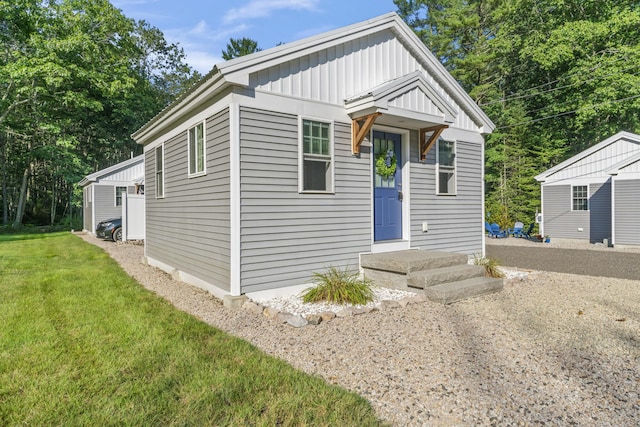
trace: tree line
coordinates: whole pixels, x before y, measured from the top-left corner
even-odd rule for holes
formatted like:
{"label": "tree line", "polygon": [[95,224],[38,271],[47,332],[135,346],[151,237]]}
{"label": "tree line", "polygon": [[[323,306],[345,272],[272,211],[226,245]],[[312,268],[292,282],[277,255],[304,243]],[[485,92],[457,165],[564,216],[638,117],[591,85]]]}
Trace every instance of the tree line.
{"label": "tree line", "polygon": [[394,0],[399,14],[496,124],[496,130],[486,138],[485,160],[486,212],[502,226],[512,225],[514,221],[531,222],[540,206],[540,187],[534,176],[621,130],[640,133],[640,2],[633,0]]}
{"label": "tree line", "polygon": [[0,199],[2,203],[2,225],[19,228],[24,224],[49,225],[71,220],[74,208],[78,219],[82,198],[77,183],[86,174],[113,165],[142,151],[129,136],[170,102],[177,94],[200,78],[184,61],[184,52],[177,45],[167,43],[161,31],[144,21],[136,21],[126,17],[106,0],[13,0],[0,2]]}
{"label": "tree line", "polygon": [[[497,126],[486,139],[485,160],[486,210],[492,220],[505,226],[517,220],[530,223],[540,206],[540,188],[533,176],[621,130],[640,133],[640,5],[637,0],[393,0],[399,14]],[[113,165],[142,151],[129,136],[201,76],[187,65],[181,47],[167,43],[161,31],[146,22],[129,19],[106,0],[0,0],[0,178],[3,225],[52,224],[69,220],[74,208],[78,214],[82,199],[76,184],[86,174]],[[255,40],[233,38],[222,53],[225,60],[260,50]]]}

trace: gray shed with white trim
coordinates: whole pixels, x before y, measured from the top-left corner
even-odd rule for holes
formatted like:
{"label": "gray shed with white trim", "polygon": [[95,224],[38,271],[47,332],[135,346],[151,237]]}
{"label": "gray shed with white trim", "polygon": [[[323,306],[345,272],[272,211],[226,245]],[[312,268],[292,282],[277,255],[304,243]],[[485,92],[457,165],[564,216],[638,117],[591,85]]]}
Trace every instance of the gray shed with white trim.
{"label": "gray shed with white trim", "polygon": [[130,194],[143,193],[144,171],[144,155],[140,155],[85,176],[79,183],[83,190],[83,230],[90,233],[95,234],[95,230],[98,223],[104,220],[122,216],[122,201],[123,193]]}
{"label": "gray shed with white trim", "polygon": [[636,169],[640,152],[640,135],[627,132],[620,132],[612,136],[535,177],[541,183],[542,217],[541,232],[552,237],[585,240],[593,243],[607,241],[612,244],[640,244],[640,233],[635,237],[635,229],[627,231],[622,235],[620,230],[631,226],[633,222],[637,224],[640,217],[634,208],[640,201],[640,175]]}
{"label": "gray shed with white trim", "polygon": [[494,125],[395,12],[363,22],[218,64],[211,72],[132,136],[144,147],[146,163],[146,228],[145,253],[149,262],[219,296],[305,286],[314,271],[322,271],[329,265],[358,267],[359,254],[417,248],[472,254],[483,253],[483,176],[484,134],[492,132]]}

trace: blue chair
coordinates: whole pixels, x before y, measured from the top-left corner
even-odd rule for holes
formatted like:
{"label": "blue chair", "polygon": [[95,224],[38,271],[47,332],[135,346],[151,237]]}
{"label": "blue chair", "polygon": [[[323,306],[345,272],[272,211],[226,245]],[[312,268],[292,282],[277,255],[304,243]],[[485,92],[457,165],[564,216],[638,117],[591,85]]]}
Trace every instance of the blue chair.
{"label": "blue chair", "polygon": [[534,235],[533,237],[531,234],[535,225],[535,223],[531,223],[529,226],[528,230],[524,231],[522,231],[519,236],[527,239],[530,240],[537,240]]}
{"label": "blue chair", "polygon": [[524,226],[525,225],[521,222],[515,222],[513,228],[509,228],[507,233],[511,236],[518,237],[522,237],[522,233]]}
{"label": "blue chair", "polygon": [[508,237],[508,235],[507,230],[501,230],[498,224],[495,223],[491,224],[487,223],[489,222],[485,222],[485,228],[487,232],[489,237],[499,238],[503,238]]}

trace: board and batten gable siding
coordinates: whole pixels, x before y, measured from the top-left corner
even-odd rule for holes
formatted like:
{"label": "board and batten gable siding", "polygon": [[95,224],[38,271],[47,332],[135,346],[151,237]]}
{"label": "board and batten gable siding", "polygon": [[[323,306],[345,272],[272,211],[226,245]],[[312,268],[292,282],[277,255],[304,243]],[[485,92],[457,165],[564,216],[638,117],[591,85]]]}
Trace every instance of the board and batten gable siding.
{"label": "board and batten gable siding", "polygon": [[[254,73],[250,76],[249,85],[259,91],[265,91],[303,99],[343,106],[345,100],[388,82],[420,70],[449,104],[458,105],[442,87],[427,71],[417,58],[394,34],[391,30],[387,29],[317,51]],[[461,108],[452,127],[474,131],[478,131],[478,126]],[[433,113],[428,103],[423,103],[416,112]]]}
{"label": "board and batten gable siding", "polygon": [[[483,236],[481,229],[482,219],[482,164],[482,144],[456,140],[456,170],[457,192],[455,196],[436,195],[436,144],[429,152],[424,162],[419,162],[418,132],[411,132],[411,148],[410,152],[411,162],[411,245],[422,249],[447,251],[468,254],[481,253]],[[425,220],[428,224],[428,232],[422,232],[422,225]]]}
{"label": "board and batten gable siding", "polygon": [[313,272],[323,272],[329,266],[358,268],[359,262],[358,253],[371,251],[371,220],[370,155],[363,152],[359,158],[351,155],[351,125],[346,123],[334,123],[334,160],[335,194],[300,194],[298,183],[299,133],[297,115],[240,107],[240,163],[241,221],[240,240],[241,262],[241,293],[310,283]]}
{"label": "board and batten gable siding", "polygon": [[140,178],[144,175],[144,162],[140,160],[140,162],[120,170],[115,171],[108,175],[104,176],[100,178],[99,182],[109,181],[128,182],[132,182]]}
{"label": "board and batten gable siding", "polygon": [[626,139],[621,139],[583,158],[551,175],[546,179],[549,181],[576,178],[576,177],[585,178],[602,176],[604,170],[612,167],[618,163],[640,152],[640,144]]}
{"label": "board and batten gable siding", "polygon": [[614,202],[615,206],[614,214],[615,228],[615,245],[640,245],[640,228],[638,224],[640,223],[640,179],[617,179],[615,182]]}
{"label": "board and batten gable siding", "polygon": [[[95,220],[96,224],[107,219],[118,218],[122,217],[122,206],[115,206],[115,191],[116,185],[108,184],[109,185],[93,184],[93,199],[95,206]],[[124,187],[127,185],[118,185]]]}
{"label": "board and batten gable siding", "polygon": [[591,243],[601,242],[605,239],[611,242],[611,226],[612,222],[611,211],[611,182],[610,178],[607,182],[600,184],[593,183],[589,185],[589,237]]}
{"label": "board and batten gable siding", "polygon": [[[590,216],[589,211],[572,211],[571,208],[572,197],[571,192],[571,185],[546,185],[542,187],[543,197],[543,205],[542,209],[544,225],[544,233],[554,238],[580,239],[585,240],[589,239]],[[581,227],[584,231],[581,232],[577,229]]]}
{"label": "board and batten gable siding", "polygon": [[188,167],[187,130],[164,143],[164,198],[156,198],[155,185],[155,149],[146,151],[146,255],[226,291],[230,291],[230,155],[229,110],[225,109],[206,120],[206,175],[188,178]]}

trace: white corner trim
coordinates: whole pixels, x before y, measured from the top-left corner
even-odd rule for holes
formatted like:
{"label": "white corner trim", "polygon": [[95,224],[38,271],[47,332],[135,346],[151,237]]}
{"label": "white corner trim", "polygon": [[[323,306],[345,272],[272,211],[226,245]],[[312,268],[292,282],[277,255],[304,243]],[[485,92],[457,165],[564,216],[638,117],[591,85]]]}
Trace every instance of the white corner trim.
{"label": "white corner trim", "polygon": [[486,202],[485,197],[485,146],[484,142],[481,146],[481,159],[482,163],[481,172],[481,201],[482,199],[481,208],[481,219],[479,227],[480,228],[481,244],[481,256],[482,258],[486,257],[486,243],[484,223],[486,218],[485,205]]}
{"label": "white corner trim", "polygon": [[611,243],[610,241],[611,246],[615,247],[616,225],[616,221],[615,216],[616,212],[615,193],[615,188],[617,179],[614,176],[611,181],[611,198],[610,202],[611,210],[611,237],[610,235]]}
{"label": "white corner trim", "polygon": [[241,262],[240,239],[241,235],[240,228],[240,132],[240,107],[238,103],[233,102],[229,104],[230,150],[230,283],[230,294],[233,296],[241,296],[240,272]]}

